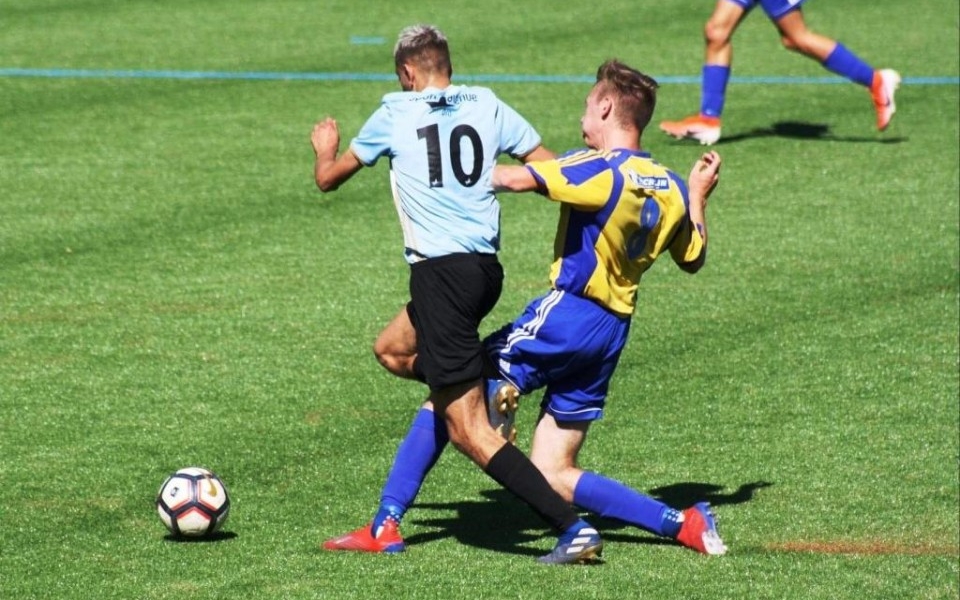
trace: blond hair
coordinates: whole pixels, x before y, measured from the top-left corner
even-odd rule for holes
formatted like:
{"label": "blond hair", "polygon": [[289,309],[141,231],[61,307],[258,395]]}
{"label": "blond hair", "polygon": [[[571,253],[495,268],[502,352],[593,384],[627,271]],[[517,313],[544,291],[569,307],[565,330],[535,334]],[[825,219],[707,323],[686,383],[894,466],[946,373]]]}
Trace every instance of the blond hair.
{"label": "blond hair", "polygon": [[435,26],[423,24],[418,24],[404,28],[400,33],[394,49],[395,66],[399,69],[404,63],[411,62],[425,72],[439,73],[448,77],[452,76],[452,67],[447,39],[445,35]]}

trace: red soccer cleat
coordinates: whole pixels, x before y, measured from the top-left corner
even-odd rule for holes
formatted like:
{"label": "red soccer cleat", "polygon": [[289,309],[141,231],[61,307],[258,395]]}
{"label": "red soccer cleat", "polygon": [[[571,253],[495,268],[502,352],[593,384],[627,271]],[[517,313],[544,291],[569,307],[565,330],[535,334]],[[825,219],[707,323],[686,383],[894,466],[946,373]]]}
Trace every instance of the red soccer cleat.
{"label": "red soccer cleat", "polygon": [[352,551],[376,553],[396,553],[404,551],[405,544],[399,532],[397,523],[393,520],[388,518],[384,522],[377,536],[373,536],[371,530],[372,522],[352,532],[325,541],[322,545],[322,549],[336,551]]}
{"label": "red soccer cleat", "polygon": [[676,539],[685,546],[704,554],[713,555],[721,555],[727,552],[727,548],[718,534],[714,515],[709,509],[708,503],[701,501],[683,512],[684,520]]}
{"label": "red soccer cleat", "polygon": [[894,95],[900,84],[901,78],[898,72],[890,69],[874,71],[873,81],[870,90],[877,117],[877,129],[883,131],[887,128],[896,110]]}

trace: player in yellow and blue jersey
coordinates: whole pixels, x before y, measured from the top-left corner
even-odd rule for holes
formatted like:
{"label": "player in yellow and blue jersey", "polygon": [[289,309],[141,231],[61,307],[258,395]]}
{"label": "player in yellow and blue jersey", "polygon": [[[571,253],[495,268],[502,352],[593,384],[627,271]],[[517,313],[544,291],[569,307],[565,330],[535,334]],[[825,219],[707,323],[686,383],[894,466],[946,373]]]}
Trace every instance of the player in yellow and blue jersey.
{"label": "player in yellow and blue jersey", "polygon": [[[412,494],[403,482],[419,480],[434,463],[433,453],[450,441],[488,475],[531,506],[560,534],[556,550],[546,557],[552,562],[565,564],[595,559],[602,549],[601,536],[564,501],[522,452],[493,431],[487,418],[482,381],[485,355],[477,327],[499,299],[504,274],[496,254],[499,248],[499,205],[488,182],[498,155],[505,153],[525,161],[553,155],[542,147],[539,134],[522,117],[487,88],[452,85],[452,66],[446,37],[433,26],[419,25],[403,29],[394,50],[394,63],[402,91],[387,94],[345,152],[338,154],[340,138],[336,121],[329,117],[315,126],[310,138],[316,154],[314,173],[319,189],[331,192],[365,166],[373,166],[381,156],[389,158],[392,190],[404,236],[405,257],[410,266],[410,301],[379,335],[374,350],[389,371],[427,383],[430,391],[398,453],[379,508],[370,524],[323,543],[324,549],[398,553],[406,547],[397,529],[406,509],[402,499]],[[586,540],[568,553],[571,540]]]}
{"label": "player in yellow and blue jersey", "polygon": [[[727,550],[717,532],[713,515],[704,502],[681,512],[611,479],[578,468],[577,457],[591,422],[602,417],[609,383],[627,339],[641,275],[665,252],[684,270],[696,273],[705,263],[707,243],[705,206],[719,178],[720,157],[714,152],[703,155],[694,166],[686,183],[640,149],[640,138],[655,109],[656,81],[615,60],[600,66],[581,121],[586,150],[572,152],[556,160],[528,162],[525,167],[495,166],[491,185],[502,191],[537,191],[561,204],[551,277],[552,290],[530,303],[519,319],[484,340],[491,357],[488,397],[490,418],[509,439],[518,395],[544,388],[542,410],[533,439],[530,458],[567,502],[677,540],[682,544],[705,554],[722,554]],[[405,461],[433,464],[439,457],[444,445],[434,445],[432,456],[417,455],[407,441],[417,435],[437,434],[428,421],[415,424],[400,448],[382,498],[402,511],[411,505],[427,471],[417,477],[396,467],[402,455]],[[559,545],[543,562],[563,562],[565,553],[577,551],[576,539]]]}
{"label": "player in yellow and blue jersey", "polygon": [[720,156],[707,152],[693,167],[688,184],[641,149],[640,138],[654,111],[657,85],[651,78],[617,61],[609,61],[598,69],[597,82],[587,97],[581,124],[586,148],[553,160],[529,162],[523,167],[498,166],[494,173],[494,188],[499,191],[535,191],[560,204],[560,217],[555,242],[550,291],[529,304],[519,318],[485,340],[502,382],[491,381],[488,392],[492,421],[501,420],[502,432],[509,436],[518,395],[544,389],[540,415],[531,445],[531,459],[566,500],[582,508],[644,528],[706,554],[723,554],[726,550],[706,502],[681,512],[614,480],[577,467],[577,457],[591,423],[603,416],[609,384],[627,339],[642,276],[661,255],[668,254],[681,269],[695,274],[705,263],[707,243],[705,206],[719,178]]}
{"label": "player in yellow and blue jersey", "polygon": [[881,132],[887,128],[896,110],[893,96],[901,81],[900,75],[892,69],[874,69],[841,43],[807,29],[801,7],[805,0],[716,0],[716,5],[704,28],[705,58],[702,73],[701,106],[699,114],[677,121],[663,121],[659,128],[672,137],[694,139],[705,145],[716,143],[721,136],[721,115],[724,107],[727,83],[730,78],[733,54],[732,37],[737,27],[758,4],[777,28],[784,47],[816,60],[825,68],[866,88],[870,91],[876,115],[876,126]]}
{"label": "player in yellow and blue jersey", "polygon": [[682,179],[641,151],[620,146],[611,150],[580,150],[555,160],[527,163],[527,170],[508,175],[504,169],[496,173],[495,182],[502,190],[523,191],[534,189],[560,203],[560,220],[555,241],[555,260],[550,271],[551,291],[530,304],[519,319],[486,342],[494,350],[500,373],[524,393],[547,386],[543,409],[561,421],[593,420],[601,417],[608,383],[628,333],[641,277],[660,255],[667,252],[681,268],[694,273],[705,260],[705,234],[689,216],[687,186]]}

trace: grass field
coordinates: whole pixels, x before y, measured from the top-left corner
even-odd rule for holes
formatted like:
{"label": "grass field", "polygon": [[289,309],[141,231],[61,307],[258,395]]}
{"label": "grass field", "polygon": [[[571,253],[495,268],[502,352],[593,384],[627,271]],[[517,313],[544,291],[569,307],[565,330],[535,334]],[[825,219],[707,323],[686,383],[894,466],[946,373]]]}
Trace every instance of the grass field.
{"label": "grass field", "polygon": [[[396,446],[425,390],[384,373],[369,351],[374,337],[407,298],[401,236],[388,188],[385,160],[330,196],[316,192],[308,134],[315,119],[334,114],[348,140],[394,84],[390,52],[398,29],[418,21],[436,22],[451,37],[457,78],[489,85],[530,119],[552,149],[577,147],[582,103],[597,64],[614,55],[664,80],[655,120],[684,116],[698,107],[701,54],[701,27],[713,4],[703,0],[585,3],[447,2],[0,0],[0,599],[312,598],[733,599],[955,599],[960,597],[960,111],[957,6],[954,0],[809,2],[809,26],[839,39],[877,67],[894,66],[906,77],[891,130],[876,134],[868,95],[860,87],[809,79],[830,76],[816,64],[780,49],[774,30],[759,11],[737,33],[735,74],[725,111],[724,178],[710,205],[711,257],[696,278],[658,265],[645,278],[630,342],[613,385],[606,419],[594,427],[582,463],[680,507],[705,497],[714,504],[730,554],[705,558],[618,523],[604,522],[606,564],[580,568],[544,568],[534,562],[555,540],[537,517],[452,450],[442,458],[403,524],[409,552],[389,557],[323,553],[319,542],[369,520]],[[532,195],[503,198],[505,292],[485,331],[510,318],[546,284],[556,209]],[[166,474],[194,463],[212,468],[229,484],[234,507],[224,536],[212,542],[178,543],[167,538],[152,502]],[[657,159],[684,173],[701,150],[653,131],[643,141]],[[530,398],[521,414],[520,446],[526,449],[535,412]],[[327,79],[236,77],[242,73],[341,74]],[[799,78],[759,84],[762,77]]]}

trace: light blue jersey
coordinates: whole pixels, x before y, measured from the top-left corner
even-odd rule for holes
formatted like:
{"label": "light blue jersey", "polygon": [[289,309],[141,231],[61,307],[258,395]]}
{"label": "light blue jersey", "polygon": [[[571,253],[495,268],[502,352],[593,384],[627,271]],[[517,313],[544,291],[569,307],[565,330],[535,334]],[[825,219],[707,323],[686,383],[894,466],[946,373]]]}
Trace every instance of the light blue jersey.
{"label": "light blue jersey", "polygon": [[499,249],[500,208],[491,186],[492,169],[502,152],[519,158],[540,146],[541,138],[528,122],[487,88],[452,85],[444,89],[428,88],[420,92],[395,92],[384,95],[381,105],[367,121],[350,144],[351,149],[363,165],[372,166],[382,156],[389,156],[391,166],[391,185],[403,232],[406,260],[410,262],[456,253],[496,253]]}

